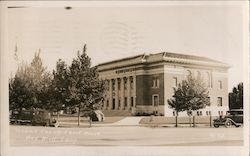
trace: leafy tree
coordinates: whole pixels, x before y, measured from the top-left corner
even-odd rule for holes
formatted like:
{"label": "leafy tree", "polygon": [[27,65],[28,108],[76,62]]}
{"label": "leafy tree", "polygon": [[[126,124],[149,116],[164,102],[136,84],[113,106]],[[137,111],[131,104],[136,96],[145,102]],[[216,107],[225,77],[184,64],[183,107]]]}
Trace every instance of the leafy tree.
{"label": "leafy tree", "polygon": [[24,63],[22,63],[18,68],[18,69],[14,77],[15,78],[10,78],[9,83],[9,109],[12,110],[19,110],[20,113],[23,108],[27,109],[31,108],[36,101],[35,97],[34,99],[34,94],[32,85],[32,80],[30,76],[31,71],[28,65]]}
{"label": "leafy tree", "polygon": [[31,77],[32,81],[32,85],[34,93],[34,97],[36,100],[35,104],[34,102],[34,107],[39,108],[46,108],[48,101],[48,90],[52,79],[51,74],[47,71],[46,67],[43,66],[42,61],[40,57],[40,49],[38,53],[35,53],[34,57],[30,65],[30,68],[31,72],[29,76]]}
{"label": "leafy tree", "polygon": [[91,59],[87,56],[86,51],[86,43],[81,54],[78,50],[77,58],[73,59],[71,66],[69,68],[69,102],[71,106],[75,106],[78,110],[78,127],[80,123],[80,113],[82,112],[89,113],[94,110],[95,110],[100,106],[103,99],[105,86],[104,85],[104,81],[103,81],[99,79],[99,75],[97,71],[97,67],[91,67]]}
{"label": "leafy tree", "polygon": [[232,109],[238,109],[243,108],[243,83],[239,83],[237,86],[237,88],[235,87],[231,90],[233,91],[229,93],[229,108]]}
{"label": "leafy tree", "polygon": [[40,52],[36,53],[35,53],[34,59],[32,61],[30,65],[24,63],[20,64],[16,73],[14,77],[9,79],[9,96],[10,110],[19,109],[20,112],[23,108],[25,109],[36,108],[44,108],[46,105],[48,99],[47,96],[48,87],[51,80],[51,76],[50,75],[43,66],[42,63],[40,56],[39,57]]}
{"label": "leafy tree", "polygon": [[69,76],[69,70],[65,62],[60,59],[57,62],[56,66],[56,70],[53,70],[53,78],[51,83],[49,87],[49,93],[50,99],[48,107],[49,110],[57,111],[58,119],[59,117],[59,111],[63,110],[65,108],[67,101],[68,92],[69,80],[68,82]]}
{"label": "leafy tree", "polygon": [[[210,105],[210,102],[208,98],[208,91],[205,85],[200,77],[196,78],[196,79],[191,76],[193,75],[189,75],[187,78],[187,80],[183,80],[181,84],[180,85],[179,83],[177,88],[174,88],[174,93],[173,98],[169,99],[168,102],[169,106],[176,111],[176,114],[179,112],[187,111],[188,113],[192,111],[193,110],[198,110],[206,107],[206,105]],[[176,115],[176,125],[177,127],[177,116],[179,115]]]}

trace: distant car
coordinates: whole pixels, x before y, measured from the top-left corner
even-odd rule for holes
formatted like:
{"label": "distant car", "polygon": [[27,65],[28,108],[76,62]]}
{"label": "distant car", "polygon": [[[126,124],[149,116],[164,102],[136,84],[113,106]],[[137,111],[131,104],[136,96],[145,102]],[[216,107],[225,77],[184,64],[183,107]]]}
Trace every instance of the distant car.
{"label": "distant car", "polygon": [[236,127],[241,127],[239,126],[243,125],[243,109],[234,109],[227,111],[227,113],[224,117],[220,116],[219,118],[212,120],[214,121],[213,124],[215,128],[217,128],[222,125],[226,127],[231,127],[233,125]]}
{"label": "distant car", "polygon": [[105,120],[105,117],[101,110],[88,110],[84,112],[83,115],[80,116],[83,117],[90,118],[92,122],[93,121],[101,122]]}
{"label": "distant car", "polygon": [[30,124],[34,126],[38,125],[45,126],[51,126],[58,127],[59,125],[57,121],[51,117],[51,115],[47,110],[41,109],[36,109],[32,110],[22,110],[21,113],[18,111],[13,111],[10,117],[10,123],[13,124],[22,124],[20,125]]}

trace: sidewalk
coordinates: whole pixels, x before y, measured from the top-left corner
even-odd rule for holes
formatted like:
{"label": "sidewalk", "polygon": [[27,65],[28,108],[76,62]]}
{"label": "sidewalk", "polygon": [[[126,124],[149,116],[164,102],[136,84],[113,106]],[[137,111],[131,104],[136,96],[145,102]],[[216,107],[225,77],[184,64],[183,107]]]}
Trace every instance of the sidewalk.
{"label": "sidewalk", "polygon": [[[139,121],[140,123],[140,120],[144,117],[125,117],[125,118],[113,123],[98,123],[92,122],[92,127],[105,127],[122,126],[140,126]],[[59,122],[59,124],[62,125],[58,127],[68,127],[77,126],[77,122]],[[80,126],[89,126],[89,123],[87,122],[82,122],[81,121]]]}

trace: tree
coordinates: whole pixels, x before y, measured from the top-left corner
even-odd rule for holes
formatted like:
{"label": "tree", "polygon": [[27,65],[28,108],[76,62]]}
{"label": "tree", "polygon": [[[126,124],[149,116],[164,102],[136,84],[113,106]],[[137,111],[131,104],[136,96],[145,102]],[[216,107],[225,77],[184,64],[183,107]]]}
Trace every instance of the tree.
{"label": "tree", "polygon": [[30,65],[30,68],[31,72],[29,76],[31,77],[32,81],[32,85],[34,93],[34,97],[36,100],[35,104],[34,102],[34,107],[37,108],[46,108],[48,103],[48,92],[49,86],[51,82],[52,78],[51,74],[47,71],[46,67],[43,66],[42,60],[40,56],[40,48],[38,53],[35,53],[34,57]]}
{"label": "tree", "polygon": [[27,109],[31,108],[36,101],[35,97],[34,99],[34,94],[32,85],[32,80],[30,76],[31,71],[28,65],[24,63],[22,63],[18,68],[18,69],[14,77],[15,78],[10,78],[9,83],[9,109],[12,110],[17,110],[20,112],[21,112],[23,108]]}
{"label": "tree", "polygon": [[42,66],[42,61],[39,55],[41,53],[37,52],[39,53],[35,53],[35,55],[30,65],[29,65],[25,63],[20,64],[16,73],[14,77],[9,79],[9,96],[10,110],[13,110],[18,109],[20,112],[22,109],[39,108],[44,108],[48,99],[47,96],[48,86],[51,80],[51,78],[50,73],[46,71],[46,68]]}
{"label": "tree", "polygon": [[103,101],[104,91],[104,81],[99,79],[99,75],[97,71],[97,67],[91,67],[91,60],[86,53],[86,43],[81,54],[78,50],[77,58],[73,59],[73,60],[71,65],[69,69],[69,101],[71,106],[74,106],[78,108],[78,127],[80,124],[80,116],[81,112],[89,113],[90,112],[97,109],[101,104],[102,99]]}
{"label": "tree", "polygon": [[65,62],[60,59],[57,62],[56,66],[56,70],[53,70],[53,78],[51,83],[49,87],[49,91],[50,101],[48,107],[49,110],[53,110],[57,111],[57,121],[59,118],[59,111],[63,110],[66,106],[68,93],[69,81],[69,70]]}
{"label": "tree", "polygon": [[[193,75],[189,75],[187,78],[187,80],[183,80],[181,84],[180,85],[179,83],[177,88],[172,88],[174,89],[174,93],[173,98],[169,99],[168,102],[169,106],[176,111],[176,114],[179,112],[187,111],[188,113],[192,111],[193,110],[198,110],[206,107],[206,105],[210,105],[210,102],[208,98],[208,93],[209,93],[205,85],[200,77],[196,78],[196,79],[191,76]],[[177,127],[177,116],[179,115],[176,115],[176,125]]]}
{"label": "tree", "polygon": [[229,93],[229,108],[232,109],[243,109],[243,84],[242,82],[238,84],[236,89],[236,87],[233,87],[232,92]]}

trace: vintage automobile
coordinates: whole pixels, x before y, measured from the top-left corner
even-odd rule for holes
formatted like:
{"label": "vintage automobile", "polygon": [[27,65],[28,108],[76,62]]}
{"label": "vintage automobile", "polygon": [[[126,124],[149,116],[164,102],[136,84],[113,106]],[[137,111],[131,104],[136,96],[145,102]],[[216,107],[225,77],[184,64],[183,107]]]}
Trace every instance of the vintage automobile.
{"label": "vintage automobile", "polygon": [[239,127],[243,125],[243,109],[234,109],[227,111],[227,114],[223,117],[224,116],[220,116],[220,117],[213,120],[213,125],[216,129],[217,128],[222,125],[228,128],[229,126],[230,128],[233,124],[235,127]]}
{"label": "vintage automobile", "polygon": [[10,123],[13,124],[22,124],[20,125],[30,124],[34,126],[38,125],[45,126],[51,126],[58,127],[59,125],[59,124],[54,117],[53,119],[51,115],[47,110],[41,109],[35,109],[31,110],[22,110],[21,112],[19,111],[13,111],[10,116]]}

